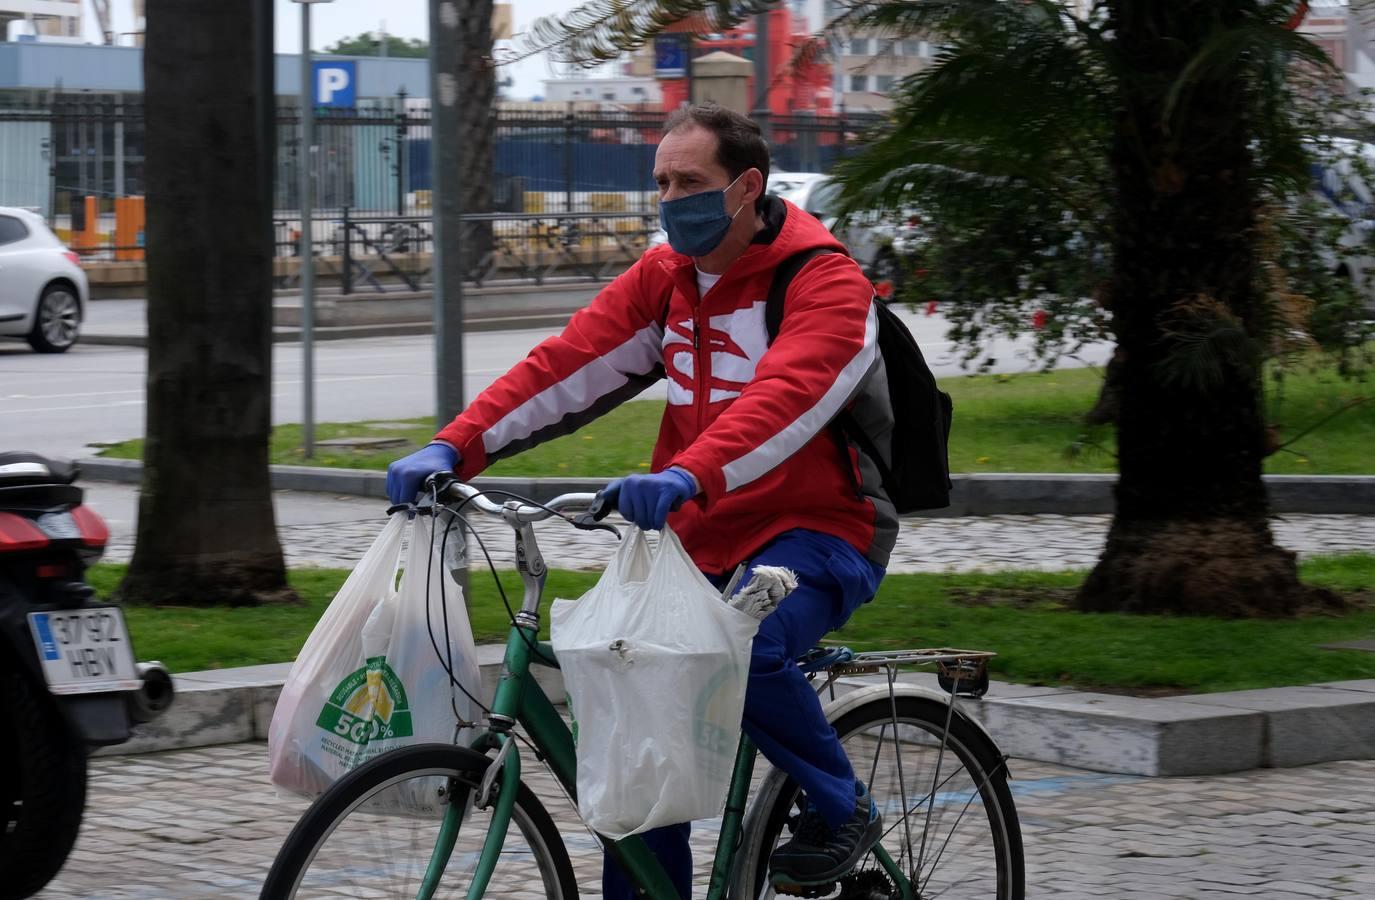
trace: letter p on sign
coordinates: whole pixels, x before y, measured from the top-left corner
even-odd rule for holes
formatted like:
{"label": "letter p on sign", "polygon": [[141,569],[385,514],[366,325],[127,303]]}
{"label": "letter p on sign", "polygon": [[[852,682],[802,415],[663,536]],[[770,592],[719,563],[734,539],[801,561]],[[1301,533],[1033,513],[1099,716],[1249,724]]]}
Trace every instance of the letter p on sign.
{"label": "letter p on sign", "polygon": [[317,107],[334,107],[351,108],[356,105],[356,63],[352,61],[318,61],[313,64],[314,74],[314,102]]}

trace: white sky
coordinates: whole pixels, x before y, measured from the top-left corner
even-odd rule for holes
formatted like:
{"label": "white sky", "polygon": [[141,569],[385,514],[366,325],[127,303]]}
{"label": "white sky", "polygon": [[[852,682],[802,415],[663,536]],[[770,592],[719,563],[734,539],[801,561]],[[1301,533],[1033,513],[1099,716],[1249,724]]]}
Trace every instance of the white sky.
{"label": "white sky", "polygon": [[[381,28],[384,17],[387,32],[403,38],[428,39],[428,5],[426,0],[390,0],[385,5],[372,0],[334,0],[314,4],[311,13],[312,48],[318,51],[340,39]],[[502,78],[509,73],[516,81],[509,94],[513,99],[524,99],[542,93],[542,81],[552,76],[547,63],[541,58],[502,68],[497,77]],[[290,0],[276,0],[276,46],[279,53],[297,53],[300,45],[300,5]],[[579,5],[578,0],[514,0],[514,30],[519,32],[540,16],[564,12]],[[112,0],[113,24],[115,32],[130,32],[133,27],[132,0]],[[83,3],[83,28],[85,37],[93,42],[101,38],[91,5]]]}

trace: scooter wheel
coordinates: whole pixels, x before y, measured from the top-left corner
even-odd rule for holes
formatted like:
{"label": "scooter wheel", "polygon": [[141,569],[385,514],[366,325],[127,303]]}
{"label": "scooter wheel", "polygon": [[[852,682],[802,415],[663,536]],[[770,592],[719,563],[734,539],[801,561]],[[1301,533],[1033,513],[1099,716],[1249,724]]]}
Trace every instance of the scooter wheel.
{"label": "scooter wheel", "polygon": [[26,898],[36,893],[58,873],[75,843],[84,810],[87,779],[87,748],[70,734],[55,702],[44,686],[10,660],[0,661],[0,709],[0,761],[0,899]]}

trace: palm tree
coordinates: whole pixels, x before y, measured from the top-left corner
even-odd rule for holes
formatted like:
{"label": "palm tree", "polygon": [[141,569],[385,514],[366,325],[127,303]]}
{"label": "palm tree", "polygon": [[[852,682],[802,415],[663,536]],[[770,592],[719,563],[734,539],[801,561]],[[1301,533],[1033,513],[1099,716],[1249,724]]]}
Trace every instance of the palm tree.
{"label": "palm tree", "polygon": [[271,389],[272,243],[270,198],[272,91],[255,82],[257,54],[272,54],[271,29],[257,18],[271,15],[271,3],[223,3],[216,0],[148,0],[145,60],[146,109],[148,305],[147,433],[135,553],[119,593],[126,601],[170,605],[252,604],[292,599],[275,527],[268,464]]}
{"label": "palm tree", "polygon": [[[852,205],[897,208],[934,190],[1033,185],[1062,199],[1068,209],[1087,192],[1110,192],[1109,221],[1091,223],[1106,234],[1112,257],[1103,299],[1119,349],[1118,447],[1120,472],[1114,517],[1104,552],[1078,595],[1081,609],[1229,615],[1290,615],[1316,598],[1298,579],[1294,555],[1274,544],[1261,466],[1267,451],[1260,367],[1276,316],[1260,279],[1258,211],[1262,193],[1297,190],[1306,178],[1303,134],[1293,114],[1294,92],[1286,80],[1296,61],[1331,71],[1324,53],[1286,27],[1300,4],[1292,0],[1101,0],[1080,20],[1062,0],[858,0],[831,27],[864,26],[903,34],[940,35],[948,43],[935,65],[906,85],[893,119],[843,172]],[[671,22],[704,11],[714,31],[743,18],[758,6],[689,0],[600,2],[534,28],[530,39],[578,59],[599,60],[642,42]]]}

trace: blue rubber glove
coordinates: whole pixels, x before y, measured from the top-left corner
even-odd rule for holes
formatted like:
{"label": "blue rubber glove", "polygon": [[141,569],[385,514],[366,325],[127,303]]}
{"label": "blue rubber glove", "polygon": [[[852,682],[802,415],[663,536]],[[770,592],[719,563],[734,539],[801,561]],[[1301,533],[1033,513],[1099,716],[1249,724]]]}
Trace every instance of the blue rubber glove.
{"label": "blue rubber glove", "polygon": [[616,505],[623,517],[645,530],[660,530],[664,528],[668,514],[697,493],[697,488],[691,476],[681,469],[671,468],[663,472],[649,475],[632,475],[612,482],[602,491],[607,501]]}
{"label": "blue rubber glove", "polygon": [[446,444],[432,443],[411,454],[391,463],[387,469],[386,488],[388,499],[394,505],[414,502],[426,478],[435,473],[453,471],[460,461],[460,455]]}

